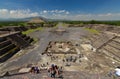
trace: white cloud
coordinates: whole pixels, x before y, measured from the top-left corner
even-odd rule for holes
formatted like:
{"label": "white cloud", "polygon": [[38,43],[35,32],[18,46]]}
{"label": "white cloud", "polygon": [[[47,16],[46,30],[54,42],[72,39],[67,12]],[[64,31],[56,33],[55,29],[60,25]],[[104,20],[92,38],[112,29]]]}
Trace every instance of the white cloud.
{"label": "white cloud", "polygon": [[112,16],[117,14],[107,13],[105,14],[99,14],[97,15],[101,17],[108,16]]}
{"label": "white cloud", "polygon": [[57,10],[44,10],[40,13],[45,14],[43,13],[50,14],[70,14],[70,12],[65,10],[59,10],[55,9]]}
{"label": "white cloud", "polygon": [[66,14],[70,14],[71,13],[67,11]]}
{"label": "white cloud", "polygon": [[33,12],[29,9],[13,10],[15,9],[11,10],[5,9],[0,9],[0,18],[24,18],[28,17],[41,16],[48,18],[57,19],[61,19],[76,20],[120,20],[120,13],[111,13],[97,14],[73,14],[66,10],[56,10],[58,9],[54,10],[45,10],[38,12]]}
{"label": "white cloud", "polygon": [[[49,15],[47,15],[48,18],[52,18],[52,19],[67,19],[67,20],[120,20],[120,13],[106,13],[106,14],[69,14],[69,13],[66,13],[67,15],[64,14],[54,14],[53,16],[49,16]],[[69,15],[68,15],[69,14]]]}
{"label": "white cloud", "polygon": [[23,18],[30,17],[39,16],[39,13],[35,12],[32,12],[32,11],[28,9],[22,10],[12,10],[4,9],[0,9],[0,18]]}
{"label": "white cloud", "polygon": [[9,13],[8,12],[8,10],[6,9],[0,9],[0,13],[3,14]]}
{"label": "white cloud", "polygon": [[45,10],[44,9],[43,13],[47,13],[49,11]]}

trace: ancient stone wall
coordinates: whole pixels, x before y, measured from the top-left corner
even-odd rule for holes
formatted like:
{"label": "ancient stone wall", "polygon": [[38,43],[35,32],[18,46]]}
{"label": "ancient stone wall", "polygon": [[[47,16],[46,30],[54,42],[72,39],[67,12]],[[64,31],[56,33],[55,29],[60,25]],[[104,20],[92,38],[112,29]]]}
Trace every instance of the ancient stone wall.
{"label": "ancient stone wall", "polygon": [[105,45],[100,49],[99,48],[99,52],[103,53],[108,56],[119,61],[120,61],[120,37],[119,36],[113,39]]}
{"label": "ancient stone wall", "polygon": [[120,28],[119,26],[108,25],[102,24],[86,24],[88,25],[84,25],[84,27],[89,28],[95,29],[101,31],[107,31],[114,32],[115,33],[120,33],[120,32],[119,32]]}
{"label": "ancient stone wall", "polygon": [[19,47],[18,47],[5,37],[1,37],[0,40],[0,62],[3,62],[10,58],[12,56],[20,50]]}
{"label": "ancient stone wall", "polygon": [[24,35],[20,32],[16,32],[18,33],[11,34],[5,35],[7,36],[0,37],[0,62],[3,62],[7,60],[19,51],[20,49],[28,47],[33,40],[33,39],[28,36]]}
{"label": "ancient stone wall", "polygon": [[105,55],[117,60],[120,61],[120,36],[116,36],[111,34],[110,35],[106,34],[101,34],[99,35],[94,35],[90,37],[91,43],[94,48],[96,48],[97,51],[96,52],[105,54]]}

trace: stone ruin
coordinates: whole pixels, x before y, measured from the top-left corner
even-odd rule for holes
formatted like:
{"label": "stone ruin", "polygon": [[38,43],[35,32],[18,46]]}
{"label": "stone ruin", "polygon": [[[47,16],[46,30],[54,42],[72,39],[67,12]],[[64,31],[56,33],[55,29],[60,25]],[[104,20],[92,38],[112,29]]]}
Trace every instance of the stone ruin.
{"label": "stone ruin", "polygon": [[45,51],[46,54],[51,54],[49,53],[58,54],[76,54],[75,48],[73,46],[71,42],[67,41],[64,42],[64,41],[59,42],[61,41],[52,42],[54,41],[50,42],[46,50]]}
{"label": "stone ruin", "polygon": [[51,41],[48,45],[48,46],[45,51],[46,52],[42,53],[43,57],[43,62],[42,60],[43,64],[45,62],[52,63],[56,63],[56,64],[64,67],[65,69],[65,67],[70,66],[72,65],[73,67],[76,63],[77,66],[76,67],[78,66],[81,61],[87,60],[87,57],[83,55],[85,54],[80,53],[80,51],[71,43],[73,42],[67,41]]}
{"label": "stone ruin", "polygon": [[4,62],[10,58],[19,51],[21,51],[19,50],[27,47],[31,45],[29,44],[34,40],[28,36],[25,35],[20,32],[13,32],[15,33],[6,34],[1,36],[0,39],[0,63],[3,62]]}

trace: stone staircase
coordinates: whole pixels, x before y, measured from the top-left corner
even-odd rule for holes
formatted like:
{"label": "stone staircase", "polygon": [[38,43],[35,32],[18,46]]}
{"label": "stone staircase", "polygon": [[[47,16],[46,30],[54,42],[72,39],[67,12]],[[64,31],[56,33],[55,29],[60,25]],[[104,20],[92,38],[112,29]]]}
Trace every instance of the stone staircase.
{"label": "stone staircase", "polygon": [[96,52],[104,54],[109,57],[118,61],[120,61],[120,38],[119,34],[111,33],[112,32],[108,33],[104,33],[96,35],[92,35],[90,38],[92,46],[95,48],[96,48]]}
{"label": "stone staircase", "polygon": [[18,33],[14,33],[9,35],[9,34],[2,37],[0,37],[0,63],[6,61],[7,60],[19,51],[20,49],[25,48],[31,45],[31,42],[34,40],[28,36],[24,35],[20,32],[16,32]]}
{"label": "stone staircase", "polygon": [[4,62],[5,61],[11,57],[20,50],[20,48],[14,44],[9,40],[6,38],[0,38],[0,62]]}
{"label": "stone staircase", "polygon": [[10,35],[8,38],[21,48],[21,49],[24,48],[28,47],[33,40],[33,39],[28,36],[25,35],[20,32],[14,35]]}
{"label": "stone staircase", "polygon": [[18,35],[23,38],[23,39],[29,43],[31,43],[33,40],[34,39],[30,38],[31,37],[24,34],[20,33]]}
{"label": "stone staircase", "polygon": [[120,61],[120,37],[118,36],[115,38],[114,38],[109,42],[105,45],[101,47],[102,48],[98,50],[100,51],[98,52],[103,53],[108,56],[112,58],[118,60],[116,61]]}
{"label": "stone staircase", "polygon": [[97,48],[95,49],[100,49],[101,47],[105,45],[117,36],[112,35],[108,35],[103,33],[104,34],[99,34],[90,36],[90,39],[93,47]]}
{"label": "stone staircase", "polygon": [[11,32],[20,31],[25,31],[30,29],[34,29],[38,27],[36,26],[19,26],[21,27],[17,26],[13,26],[11,27],[7,26],[9,27],[0,28],[0,31],[4,31],[2,32],[7,31],[13,31]]}

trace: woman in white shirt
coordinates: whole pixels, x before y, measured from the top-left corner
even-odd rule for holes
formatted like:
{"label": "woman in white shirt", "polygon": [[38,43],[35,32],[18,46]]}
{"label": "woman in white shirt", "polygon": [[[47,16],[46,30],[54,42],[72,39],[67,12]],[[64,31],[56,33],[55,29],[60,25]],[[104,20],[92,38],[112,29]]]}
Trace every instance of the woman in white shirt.
{"label": "woman in white shirt", "polygon": [[115,70],[115,75],[119,77],[120,77],[120,67],[117,67]]}

